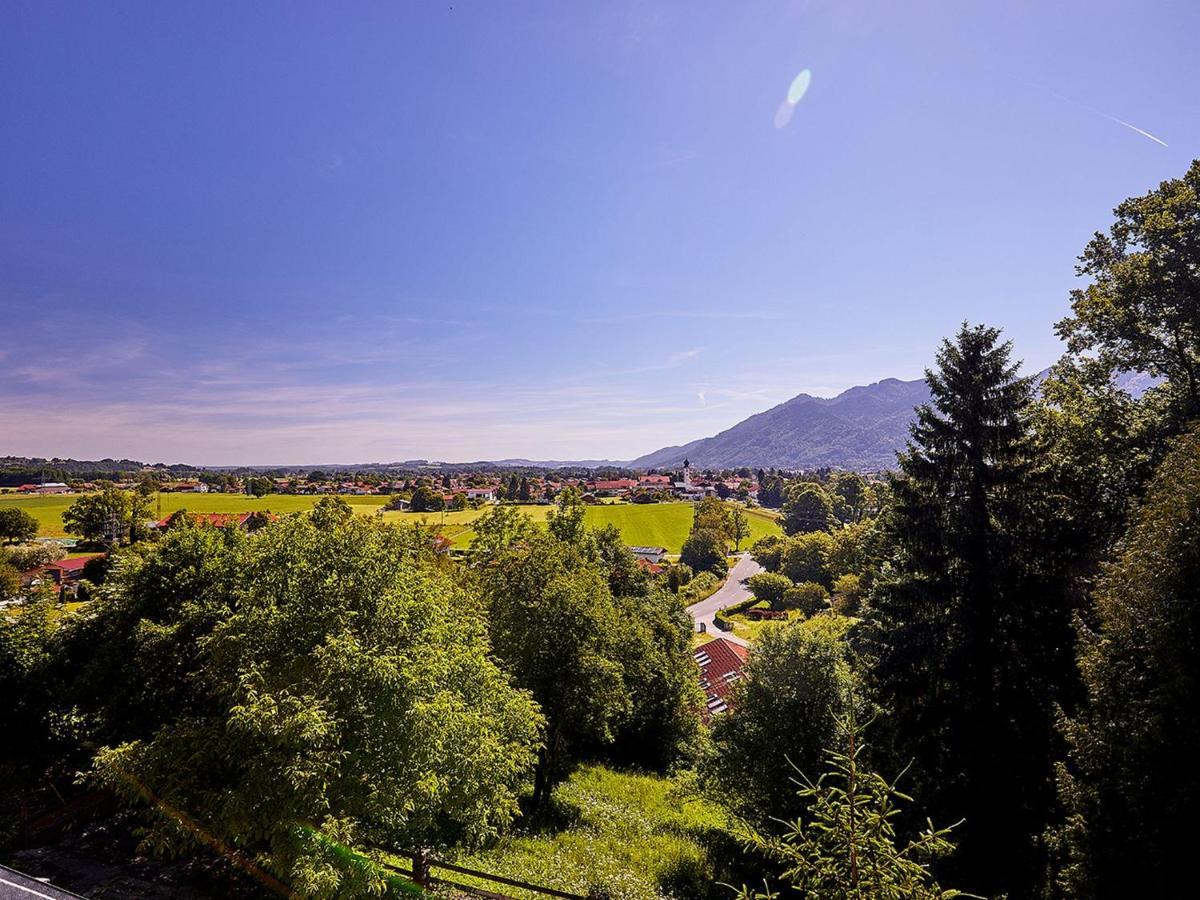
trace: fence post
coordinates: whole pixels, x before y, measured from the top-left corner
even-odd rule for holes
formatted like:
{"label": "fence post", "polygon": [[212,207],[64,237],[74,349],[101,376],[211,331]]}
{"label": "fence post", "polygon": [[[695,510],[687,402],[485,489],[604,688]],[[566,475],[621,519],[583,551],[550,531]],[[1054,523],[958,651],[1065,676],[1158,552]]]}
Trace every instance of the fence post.
{"label": "fence post", "polygon": [[412,873],[413,881],[422,888],[427,888],[431,887],[430,871],[430,865],[429,861],[430,853],[429,849],[422,849],[415,851],[412,855]]}

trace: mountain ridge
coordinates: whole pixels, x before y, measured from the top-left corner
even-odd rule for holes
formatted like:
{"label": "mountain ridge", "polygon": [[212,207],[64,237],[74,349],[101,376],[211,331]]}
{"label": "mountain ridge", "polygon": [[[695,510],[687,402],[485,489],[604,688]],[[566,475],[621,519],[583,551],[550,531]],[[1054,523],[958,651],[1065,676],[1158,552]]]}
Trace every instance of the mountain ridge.
{"label": "mountain ridge", "polygon": [[712,436],[654,451],[629,462],[629,468],[641,469],[674,467],[686,460],[701,468],[724,468],[742,466],[786,468],[816,468],[824,466],[870,470],[887,468],[894,464],[895,452],[903,447],[916,406],[929,400],[929,389],[924,379],[906,380],[888,378],[871,384],[852,387],[829,399],[803,393],[752,416]]}
{"label": "mountain ridge", "polygon": [[[633,469],[670,468],[679,466],[686,459],[699,468],[734,468],[739,467],[807,469],[826,467],[875,472],[895,466],[897,452],[905,446],[916,407],[930,401],[930,391],[924,378],[905,381],[894,377],[866,385],[854,386],[828,399],[803,393],[745,419],[711,437],[701,438],[684,444],[665,447],[632,460],[626,465]],[[1143,373],[1127,372],[1116,376],[1115,385],[1137,399],[1162,380]],[[1049,367],[1032,376],[1039,387],[1050,372]]]}

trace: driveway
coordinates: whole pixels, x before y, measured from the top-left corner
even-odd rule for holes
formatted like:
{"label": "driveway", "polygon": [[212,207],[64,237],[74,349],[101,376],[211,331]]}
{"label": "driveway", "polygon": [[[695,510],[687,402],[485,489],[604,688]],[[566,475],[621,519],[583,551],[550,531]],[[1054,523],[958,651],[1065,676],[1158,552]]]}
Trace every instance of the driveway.
{"label": "driveway", "polygon": [[0,900],[71,900],[75,898],[82,900],[80,895],[73,893],[4,866],[0,866]]}
{"label": "driveway", "polygon": [[708,598],[687,608],[688,613],[694,618],[698,632],[702,623],[708,633],[721,637],[743,646],[748,646],[748,642],[730,632],[721,631],[714,625],[714,615],[720,609],[751,597],[751,592],[745,585],[743,581],[764,570],[751,557],[748,553],[743,553],[730,572],[724,585]]}

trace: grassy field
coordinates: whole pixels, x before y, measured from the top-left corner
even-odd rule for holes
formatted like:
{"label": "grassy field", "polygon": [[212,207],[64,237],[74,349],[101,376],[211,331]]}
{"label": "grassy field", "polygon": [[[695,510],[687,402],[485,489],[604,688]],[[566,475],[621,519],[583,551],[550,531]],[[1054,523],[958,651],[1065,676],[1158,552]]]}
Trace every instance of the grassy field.
{"label": "grassy field", "polygon": [[[459,864],[574,893],[637,900],[658,900],[665,896],[733,896],[715,883],[706,848],[725,827],[723,815],[708,802],[694,798],[670,779],[611,770],[601,766],[584,766],[554,790],[552,802],[562,827],[502,839],[493,849],[458,858]],[[512,888],[512,895],[535,900],[529,893]]]}
{"label": "grassy field", "polygon": [[[156,496],[161,498],[161,516],[165,517],[183,508],[193,512],[212,513],[236,513],[261,510],[282,514],[310,509],[321,498],[313,496],[289,495],[269,495],[261,499],[241,494],[219,494],[163,493]],[[34,496],[3,493],[0,497],[0,509],[10,505],[26,509],[38,519],[41,536],[60,537],[65,535],[61,515],[80,495],[56,495]],[[359,496],[349,495],[342,498],[363,513],[372,513],[388,499],[382,496]],[[157,518],[159,506],[152,497],[152,511]]]}
{"label": "grassy field", "polygon": [[[626,543],[633,545],[664,546],[671,553],[678,553],[691,527],[692,505],[686,502],[657,504],[605,504],[587,507],[587,523],[594,527],[613,524],[619,528]],[[233,513],[261,510],[282,514],[308,510],[320,497],[295,495],[269,495],[261,499],[239,494],[202,494],[164,493],[159,495],[162,517],[184,508],[192,512]],[[78,495],[35,496],[4,494],[0,496],[0,509],[10,504],[26,509],[38,519],[42,537],[64,537],[61,515]],[[438,525],[456,547],[467,547],[474,535],[470,525],[485,510],[464,510],[433,513],[385,512],[384,519],[394,522],[426,521]],[[752,536],[743,542],[743,549],[764,535],[781,533],[777,521],[752,509],[749,521]],[[341,497],[361,514],[373,514],[389,499],[383,496],[348,495]],[[544,505],[522,506],[522,511],[538,522],[544,522],[551,507]],[[153,507],[157,517],[160,508],[157,502]]]}
{"label": "grassy field", "polygon": [[[664,547],[672,554],[678,554],[690,530],[693,516],[691,502],[656,504],[606,504],[588,507],[586,513],[587,525],[597,527],[612,524],[619,528],[626,543],[631,545]],[[468,547],[474,534],[469,524],[483,512],[473,511],[446,512],[443,533],[452,540],[455,547]],[[744,549],[763,536],[782,533],[777,522],[769,517],[752,515],[748,517],[752,535],[741,543]],[[385,519],[393,521],[414,521],[424,519],[431,523],[441,525],[442,513],[385,513]],[[551,507],[544,505],[522,506],[522,511],[538,522],[544,522]]]}

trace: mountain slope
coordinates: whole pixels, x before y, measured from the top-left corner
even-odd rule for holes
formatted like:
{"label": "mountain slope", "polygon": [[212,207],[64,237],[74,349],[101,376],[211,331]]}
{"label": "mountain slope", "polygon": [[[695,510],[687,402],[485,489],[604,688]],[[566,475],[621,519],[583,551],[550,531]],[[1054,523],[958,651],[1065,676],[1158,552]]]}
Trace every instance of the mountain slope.
{"label": "mountain slope", "polygon": [[755,415],[714,436],[676,447],[668,447],[638,458],[629,465],[635,468],[659,468],[680,465],[685,458],[700,468],[716,468],[740,466],[798,468],[832,467],[875,470],[893,466],[896,451],[904,446],[914,407],[929,400],[929,390],[924,380],[902,381],[892,378],[866,386],[854,387],[833,398],[818,398],[804,393],[764,412]]}
{"label": "mountain slope", "polygon": [[[752,416],[714,436],[651,452],[627,464],[634,469],[677,467],[686,459],[699,468],[767,467],[786,468],[810,468],[827,467],[871,471],[894,467],[896,452],[904,447],[915,413],[913,408],[931,399],[925,379],[906,381],[890,378],[870,385],[854,387],[832,398],[818,398],[804,393],[764,412]],[[1162,380],[1139,372],[1124,372],[1115,377],[1115,385],[1137,399]],[[1051,370],[1046,369],[1033,376],[1038,387]]]}

